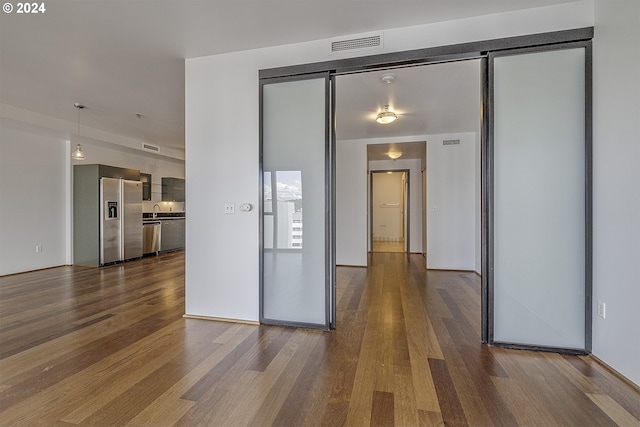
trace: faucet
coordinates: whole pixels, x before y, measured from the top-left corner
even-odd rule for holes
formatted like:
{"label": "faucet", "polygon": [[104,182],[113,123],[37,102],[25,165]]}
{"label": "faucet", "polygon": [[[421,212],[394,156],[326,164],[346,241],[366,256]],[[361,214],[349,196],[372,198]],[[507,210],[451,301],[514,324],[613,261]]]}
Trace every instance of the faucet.
{"label": "faucet", "polygon": [[158,208],[158,212],[162,211],[161,210],[160,206],[156,203],[153,207],[153,219],[156,219],[157,217],[156,207]]}

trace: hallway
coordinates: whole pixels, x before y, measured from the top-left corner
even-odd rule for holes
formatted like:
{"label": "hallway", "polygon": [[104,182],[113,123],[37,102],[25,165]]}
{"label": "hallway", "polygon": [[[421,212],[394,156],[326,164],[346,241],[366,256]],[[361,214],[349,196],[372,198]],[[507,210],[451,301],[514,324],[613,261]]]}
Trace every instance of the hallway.
{"label": "hallway", "polygon": [[253,425],[307,426],[324,425],[375,426],[397,425],[546,426],[640,426],[640,393],[589,358],[491,348],[480,344],[480,279],[475,273],[424,270],[422,256],[375,252],[370,259],[371,268],[338,267],[338,329],[328,332],[182,318],[184,307],[184,251],[102,268],[61,267],[0,278],[0,417],[5,425],[75,425],[232,426]]}

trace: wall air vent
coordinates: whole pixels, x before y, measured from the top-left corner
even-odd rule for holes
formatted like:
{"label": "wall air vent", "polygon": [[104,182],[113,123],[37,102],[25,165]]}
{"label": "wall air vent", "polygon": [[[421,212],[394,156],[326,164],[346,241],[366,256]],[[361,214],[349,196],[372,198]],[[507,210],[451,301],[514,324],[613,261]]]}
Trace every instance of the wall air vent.
{"label": "wall air vent", "polygon": [[443,140],[443,145],[447,146],[448,145],[460,145],[460,140],[458,139],[456,140]]}
{"label": "wall air vent", "polygon": [[158,152],[160,151],[160,147],[146,143],[142,143],[142,148],[148,150],[156,152]]}
{"label": "wall air vent", "polygon": [[335,41],[331,43],[331,52],[338,52],[348,50],[368,48],[377,48],[382,47],[382,34],[352,39]]}

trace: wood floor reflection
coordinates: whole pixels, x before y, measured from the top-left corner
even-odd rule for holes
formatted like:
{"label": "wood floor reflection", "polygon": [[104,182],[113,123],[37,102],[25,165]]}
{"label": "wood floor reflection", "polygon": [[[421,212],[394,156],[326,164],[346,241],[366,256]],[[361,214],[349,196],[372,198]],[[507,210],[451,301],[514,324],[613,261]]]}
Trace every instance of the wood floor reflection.
{"label": "wood floor reflection", "polygon": [[405,246],[404,239],[398,241],[373,241],[373,252],[379,252],[400,253],[405,253]]}
{"label": "wood floor reflection", "polygon": [[473,273],[425,271],[423,256],[374,252],[368,268],[338,267],[338,329],[330,332],[236,324],[184,318],[184,252],[179,252],[99,269],[64,267],[0,278],[0,424],[8,426],[121,426],[125,425],[148,426],[388,426],[450,425],[461,426],[640,426],[640,393],[590,358],[492,348],[480,344],[480,279]]}

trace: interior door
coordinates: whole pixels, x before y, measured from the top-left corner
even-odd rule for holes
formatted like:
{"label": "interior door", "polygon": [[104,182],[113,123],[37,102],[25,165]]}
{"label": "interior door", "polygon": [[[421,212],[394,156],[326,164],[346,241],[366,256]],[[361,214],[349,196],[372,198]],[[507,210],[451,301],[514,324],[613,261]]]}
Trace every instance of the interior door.
{"label": "interior door", "polygon": [[403,204],[403,233],[404,245],[405,253],[410,253],[410,231],[409,227],[410,213],[410,207],[409,184],[409,172],[403,172],[402,177]]}
{"label": "interior door", "polygon": [[486,229],[489,248],[488,263],[483,270],[489,277],[489,304],[488,335],[490,343],[501,346],[582,353],[591,351],[591,229],[590,44],[586,42],[549,47],[493,53],[489,56],[490,133],[488,201],[490,216]]}
{"label": "interior door", "polygon": [[261,226],[261,290],[260,313],[261,323],[291,325],[327,329],[332,326],[335,315],[332,295],[334,283],[332,256],[332,227],[331,154],[329,125],[330,115],[330,75],[324,74],[282,79],[261,79],[261,177],[262,181]]}
{"label": "interior door", "polygon": [[[427,208],[426,203],[427,199],[426,195],[427,181],[427,174],[426,169],[422,169],[422,210],[421,214],[422,222],[422,254],[426,259],[427,237]],[[426,268],[426,261],[425,266]]]}

